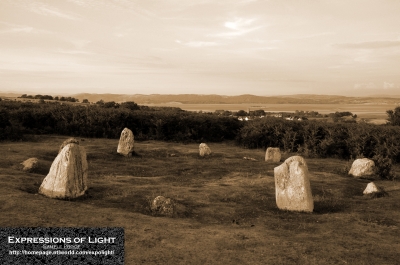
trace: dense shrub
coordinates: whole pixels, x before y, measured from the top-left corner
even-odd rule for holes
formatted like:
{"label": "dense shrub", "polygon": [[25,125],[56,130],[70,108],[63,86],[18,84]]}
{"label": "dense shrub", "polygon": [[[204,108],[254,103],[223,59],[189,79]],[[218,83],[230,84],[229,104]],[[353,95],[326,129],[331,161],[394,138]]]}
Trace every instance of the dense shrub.
{"label": "dense shrub", "polygon": [[385,179],[392,180],[394,179],[394,175],[392,171],[392,160],[386,156],[379,154],[378,154],[371,158],[374,162],[377,170],[377,174],[380,178]]}
{"label": "dense shrub", "polygon": [[289,152],[297,152],[309,157],[334,157],[346,159],[360,157],[372,158],[375,156],[381,156],[386,159],[390,159],[396,163],[400,162],[400,127],[395,126],[345,123],[327,123],[315,121],[290,121],[274,118],[266,118],[247,122],[240,130],[236,138],[237,142],[244,147],[251,148],[257,148],[278,147]]}
{"label": "dense shrub", "polygon": [[301,127],[299,122],[288,121],[273,117],[268,117],[263,119],[258,119],[247,122],[245,124],[240,130],[236,138],[237,143],[244,147],[251,148],[278,147],[285,150],[293,152],[297,151],[299,145],[303,144],[301,133]]}
{"label": "dense shrub", "polygon": [[[4,131],[4,127],[19,128],[23,133],[42,134],[56,134],[76,136],[91,137],[119,138],[122,130],[127,127],[133,131],[136,139],[143,140],[151,139],[173,141],[220,141],[224,139],[234,139],[241,125],[239,121],[231,117],[219,117],[214,115],[189,112],[176,108],[143,108],[143,110],[133,102],[124,103],[120,105],[114,102],[92,105],[77,105],[54,103],[45,103],[41,104],[16,102],[6,102],[2,101],[0,107],[0,133]],[[10,135],[2,133],[1,139],[10,139]]]}
{"label": "dense shrub", "polygon": [[389,110],[387,111],[388,119],[389,123],[392,125],[396,126],[400,126],[400,105],[393,110]]}
{"label": "dense shrub", "polygon": [[10,113],[8,109],[0,107],[0,140],[18,140],[22,138],[22,132],[19,126],[12,121]]}
{"label": "dense shrub", "polygon": [[11,124],[9,120],[10,119],[9,116],[9,112],[5,109],[0,109],[0,128],[4,128],[11,125]]}

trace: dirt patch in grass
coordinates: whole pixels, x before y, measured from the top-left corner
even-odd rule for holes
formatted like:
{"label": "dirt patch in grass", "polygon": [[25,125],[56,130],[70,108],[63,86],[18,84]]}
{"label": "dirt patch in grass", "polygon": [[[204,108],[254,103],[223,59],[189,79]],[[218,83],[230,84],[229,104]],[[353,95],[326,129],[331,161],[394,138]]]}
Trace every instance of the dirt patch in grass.
{"label": "dirt patch in grass", "polygon": [[[60,144],[69,137],[49,136],[39,136],[32,141],[12,143],[6,142],[0,143],[0,148],[5,153],[1,162],[0,185],[0,223],[3,227],[10,226],[86,226],[91,227],[106,226],[122,226],[125,230],[125,242],[126,264],[396,264],[398,260],[398,239],[400,235],[400,185],[398,181],[376,181],[388,191],[388,196],[380,198],[369,198],[361,194],[370,180],[357,179],[347,176],[345,168],[348,161],[333,159],[306,159],[311,175],[311,184],[315,208],[313,213],[305,213],[282,211],[276,207],[273,169],[281,163],[264,163],[265,150],[258,149],[252,150],[240,148],[229,142],[209,145],[213,154],[203,158],[198,155],[198,144],[181,144],[153,141],[135,142],[135,153],[131,158],[116,154],[118,140],[102,139],[86,139],[80,143],[86,149],[89,167],[88,191],[83,197],[72,200],[55,200],[39,195],[37,191],[58,151]],[[171,198],[176,203],[176,213],[171,217],[156,216],[150,209],[151,200],[160,195]],[[43,167],[39,173],[24,173],[15,166],[30,157],[38,157]],[[257,160],[247,160],[242,157],[250,157]],[[284,154],[286,158],[293,154]]]}

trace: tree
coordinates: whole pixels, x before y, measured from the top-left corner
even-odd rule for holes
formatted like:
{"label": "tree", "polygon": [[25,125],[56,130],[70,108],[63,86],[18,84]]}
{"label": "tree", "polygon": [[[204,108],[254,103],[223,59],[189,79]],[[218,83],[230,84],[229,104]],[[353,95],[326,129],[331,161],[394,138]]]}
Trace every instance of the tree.
{"label": "tree", "polygon": [[237,116],[247,116],[248,115],[246,111],[242,110],[240,110],[237,112]]}
{"label": "tree", "polygon": [[225,110],[216,110],[215,109],[214,114],[218,115],[222,115],[224,111]]}
{"label": "tree", "polygon": [[232,112],[230,111],[224,111],[223,114],[223,116],[232,116]]}
{"label": "tree", "polygon": [[89,103],[88,99],[83,99],[82,103]]}
{"label": "tree", "polygon": [[260,109],[261,110],[256,110],[253,112],[254,116],[265,116],[265,114],[266,114],[264,110]]}
{"label": "tree", "polygon": [[388,116],[388,120],[390,125],[399,126],[400,126],[400,105],[393,110],[387,110],[386,112]]}
{"label": "tree", "polygon": [[337,117],[341,117],[350,116],[354,115],[350,112],[347,111],[343,112],[336,112],[333,114]]}
{"label": "tree", "polygon": [[119,104],[113,101],[109,101],[111,102],[105,102],[102,106],[105,108],[118,108],[119,106]]}
{"label": "tree", "polygon": [[122,104],[120,106],[124,108],[127,108],[131,110],[139,110],[140,108],[135,102],[131,101],[127,101],[127,102],[120,103]]}

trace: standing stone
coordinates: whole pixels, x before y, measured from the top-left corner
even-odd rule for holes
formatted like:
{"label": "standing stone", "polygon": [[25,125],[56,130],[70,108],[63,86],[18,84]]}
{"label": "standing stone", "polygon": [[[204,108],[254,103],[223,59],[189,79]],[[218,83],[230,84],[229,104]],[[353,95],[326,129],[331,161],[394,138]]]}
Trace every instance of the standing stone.
{"label": "standing stone", "polygon": [[202,142],[199,146],[199,152],[200,156],[202,156],[203,157],[211,154],[211,150],[208,146],[207,144],[203,143]]}
{"label": "standing stone", "polygon": [[354,161],[350,170],[348,174],[358,178],[361,177],[373,175],[375,172],[375,165],[374,161],[367,158],[362,158],[364,159],[358,159]]}
{"label": "standing stone", "polygon": [[292,156],[284,161],[284,163],[279,166],[274,168],[274,173],[276,193],[276,201],[278,208],[284,210],[297,211],[312,212],[314,207],[313,199],[310,185],[308,168],[305,160],[300,156]]}
{"label": "standing stone", "polygon": [[66,145],[56,157],[51,166],[49,173],[44,179],[39,189],[39,193],[51,198],[75,198],[83,195],[87,189],[87,176],[88,166],[86,158],[86,153],[83,147],[73,143],[71,143]]}
{"label": "standing stone", "polygon": [[277,163],[275,162],[280,162],[281,158],[281,153],[279,148],[268,147],[266,151],[265,157],[265,161],[268,162],[272,162]]}
{"label": "standing stone", "polygon": [[59,154],[63,148],[67,145],[71,143],[73,143],[79,145],[79,140],[78,140],[74,138],[70,138],[66,140],[61,144],[61,145],[58,152]]}
{"label": "standing stone", "polygon": [[123,155],[126,156],[131,156],[134,149],[134,136],[131,130],[127,128],[123,128],[125,129],[121,132],[121,134],[117,150],[118,153]]}
{"label": "standing stone", "polygon": [[30,158],[24,161],[25,162],[19,163],[23,166],[22,170],[26,172],[32,172],[36,170],[39,166],[39,160],[36,158]]}

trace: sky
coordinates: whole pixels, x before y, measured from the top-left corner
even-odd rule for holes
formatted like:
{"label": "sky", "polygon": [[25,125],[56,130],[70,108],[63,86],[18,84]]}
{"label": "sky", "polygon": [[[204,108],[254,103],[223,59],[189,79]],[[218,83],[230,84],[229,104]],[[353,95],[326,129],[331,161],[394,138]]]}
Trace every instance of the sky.
{"label": "sky", "polygon": [[400,88],[400,1],[394,0],[180,0],[0,0],[0,91],[30,92],[44,94],[104,93],[123,94],[212,94],[229,95],[252,94],[256,95],[325,94],[335,95],[352,92],[362,95],[366,91],[372,89],[383,92]]}

